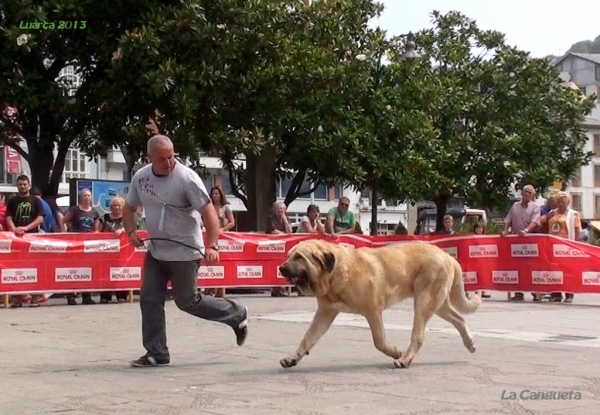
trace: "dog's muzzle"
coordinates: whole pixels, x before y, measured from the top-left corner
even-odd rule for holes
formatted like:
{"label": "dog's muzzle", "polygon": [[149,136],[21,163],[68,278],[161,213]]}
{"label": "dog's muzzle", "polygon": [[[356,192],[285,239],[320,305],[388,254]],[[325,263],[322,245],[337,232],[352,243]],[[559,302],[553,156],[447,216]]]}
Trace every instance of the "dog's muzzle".
{"label": "dog's muzzle", "polygon": [[285,278],[291,283],[295,285],[301,284],[306,282],[306,277],[305,272],[301,273],[304,275],[297,275],[289,268],[285,265],[283,265],[279,267],[280,274]]}

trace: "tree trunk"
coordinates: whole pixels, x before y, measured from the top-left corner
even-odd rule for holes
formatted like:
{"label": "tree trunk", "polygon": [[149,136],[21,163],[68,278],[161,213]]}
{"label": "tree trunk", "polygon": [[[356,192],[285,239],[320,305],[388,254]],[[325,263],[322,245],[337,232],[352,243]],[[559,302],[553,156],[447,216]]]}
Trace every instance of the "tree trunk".
{"label": "tree trunk", "polygon": [[446,215],[447,203],[451,196],[443,195],[439,195],[434,201],[436,205],[436,233],[444,229],[443,217]]}
{"label": "tree trunk", "polygon": [[132,174],[135,164],[139,160],[139,156],[136,151],[131,151],[129,147],[130,146],[122,145],[121,144],[120,149],[126,162],[127,172],[127,181],[131,181]]}
{"label": "tree trunk", "polygon": [[244,224],[244,228],[256,231],[265,231],[267,226],[267,222],[272,211],[272,206],[276,199],[276,167],[277,159],[275,147],[268,146],[258,155],[246,154],[246,177],[245,186],[248,202],[247,206],[248,212],[248,223]]}

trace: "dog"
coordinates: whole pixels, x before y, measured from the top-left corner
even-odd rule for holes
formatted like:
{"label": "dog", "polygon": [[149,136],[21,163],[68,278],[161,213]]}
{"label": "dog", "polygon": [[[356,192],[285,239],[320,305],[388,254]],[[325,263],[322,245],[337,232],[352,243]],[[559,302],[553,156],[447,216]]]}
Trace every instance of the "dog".
{"label": "dog", "polygon": [[[355,248],[334,244],[323,240],[314,239],[300,242],[290,250],[286,260],[279,268],[280,273],[303,294],[316,297],[318,308],[308,329],[294,354],[279,361],[283,368],[295,367],[328,330],[339,313],[359,314],[365,317],[369,325],[376,349],[394,359],[394,366],[407,369],[423,344],[426,325],[432,316],[436,314],[453,325],[459,333],[466,348],[473,354],[476,350],[474,340],[462,315],[474,313],[481,304],[481,297],[477,294],[469,299],[464,290],[461,266],[453,257],[435,245],[424,243],[393,244],[378,248]],[[411,340],[408,350],[403,354],[386,340],[382,314],[383,310],[409,297],[414,297],[414,316]]]}

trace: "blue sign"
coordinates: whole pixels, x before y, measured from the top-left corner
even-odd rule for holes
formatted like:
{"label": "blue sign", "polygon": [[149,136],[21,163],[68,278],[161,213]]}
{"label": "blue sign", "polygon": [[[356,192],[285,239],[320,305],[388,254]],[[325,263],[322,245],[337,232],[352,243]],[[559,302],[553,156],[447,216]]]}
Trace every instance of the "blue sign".
{"label": "blue sign", "polygon": [[130,187],[130,183],[122,181],[92,180],[77,180],[77,195],[79,195],[82,190],[87,189],[91,191],[92,195],[92,205],[98,212],[101,216],[106,213],[110,213],[110,203],[113,198],[119,196],[126,199]]}

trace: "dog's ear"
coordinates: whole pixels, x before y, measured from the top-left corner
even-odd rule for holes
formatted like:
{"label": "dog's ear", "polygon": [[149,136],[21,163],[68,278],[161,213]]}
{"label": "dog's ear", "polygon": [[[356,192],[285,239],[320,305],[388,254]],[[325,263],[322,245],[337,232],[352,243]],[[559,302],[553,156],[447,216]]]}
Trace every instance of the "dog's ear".
{"label": "dog's ear", "polygon": [[317,261],[326,272],[332,272],[335,266],[335,257],[333,253],[326,251],[324,251],[321,256],[314,253],[312,254],[313,258]]}

